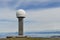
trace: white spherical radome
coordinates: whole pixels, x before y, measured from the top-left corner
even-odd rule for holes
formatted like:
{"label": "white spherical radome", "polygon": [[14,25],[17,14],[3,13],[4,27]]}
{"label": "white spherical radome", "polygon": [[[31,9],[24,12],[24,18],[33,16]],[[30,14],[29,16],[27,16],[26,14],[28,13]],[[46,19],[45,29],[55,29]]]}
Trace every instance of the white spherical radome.
{"label": "white spherical radome", "polygon": [[16,16],[19,17],[25,17],[25,13],[26,13],[23,9],[19,9],[18,11],[17,9]]}

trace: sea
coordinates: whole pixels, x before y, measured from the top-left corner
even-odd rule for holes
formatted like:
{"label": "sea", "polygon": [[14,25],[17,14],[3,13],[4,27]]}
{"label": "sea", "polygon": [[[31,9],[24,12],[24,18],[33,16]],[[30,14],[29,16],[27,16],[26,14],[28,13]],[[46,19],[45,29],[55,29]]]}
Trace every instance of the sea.
{"label": "sea", "polygon": [[[55,37],[53,36],[58,37],[59,36],[60,38],[60,31],[57,31],[53,32],[24,32],[24,36],[33,37],[42,37],[46,38]],[[3,32],[5,33],[0,33],[0,38],[6,38],[8,36],[18,36],[18,32],[5,32],[7,33]]]}

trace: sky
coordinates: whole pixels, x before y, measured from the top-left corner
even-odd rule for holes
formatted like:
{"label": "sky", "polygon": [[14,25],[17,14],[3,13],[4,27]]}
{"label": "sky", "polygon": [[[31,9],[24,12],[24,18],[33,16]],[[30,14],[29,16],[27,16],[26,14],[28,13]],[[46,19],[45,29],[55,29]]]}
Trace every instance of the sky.
{"label": "sky", "polygon": [[18,30],[18,19],[16,17],[16,11],[19,9],[24,9],[26,12],[26,18],[24,20],[24,32],[34,32],[47,31],[53,31],[51,30],[56,31],[60,31],[60,0],[0,0],[0,33],[3,32],[17,32]]}

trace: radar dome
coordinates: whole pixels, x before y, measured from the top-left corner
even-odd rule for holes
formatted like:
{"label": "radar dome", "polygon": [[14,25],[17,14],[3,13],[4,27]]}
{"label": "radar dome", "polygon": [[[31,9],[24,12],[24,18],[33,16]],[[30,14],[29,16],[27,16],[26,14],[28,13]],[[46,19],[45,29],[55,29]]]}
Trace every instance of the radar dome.
{"label": "radar dome", "polygon": [[26,13],[23,9],[19,9],[18,11],[17,9],[16,16],[19,17],[25,17],[25,13]]}

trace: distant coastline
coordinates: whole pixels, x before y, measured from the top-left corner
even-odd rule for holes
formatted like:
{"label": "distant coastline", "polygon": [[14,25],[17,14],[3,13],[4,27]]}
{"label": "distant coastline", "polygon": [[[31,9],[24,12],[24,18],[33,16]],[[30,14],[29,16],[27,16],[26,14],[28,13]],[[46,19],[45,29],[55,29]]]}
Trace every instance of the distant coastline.
{"label": "distant coastline", "polygon": [[[58,31],[54,32],[26,32],[23,34],[28,36],[35,37],[50,37],[53,36],[51,37],[56,36],[58,37],[60,34],[60,32]],[[5,38],[7,36],[17,36],[18,34],[18,32],[10,32],[6,33],[0,33],[0,38]]]}

